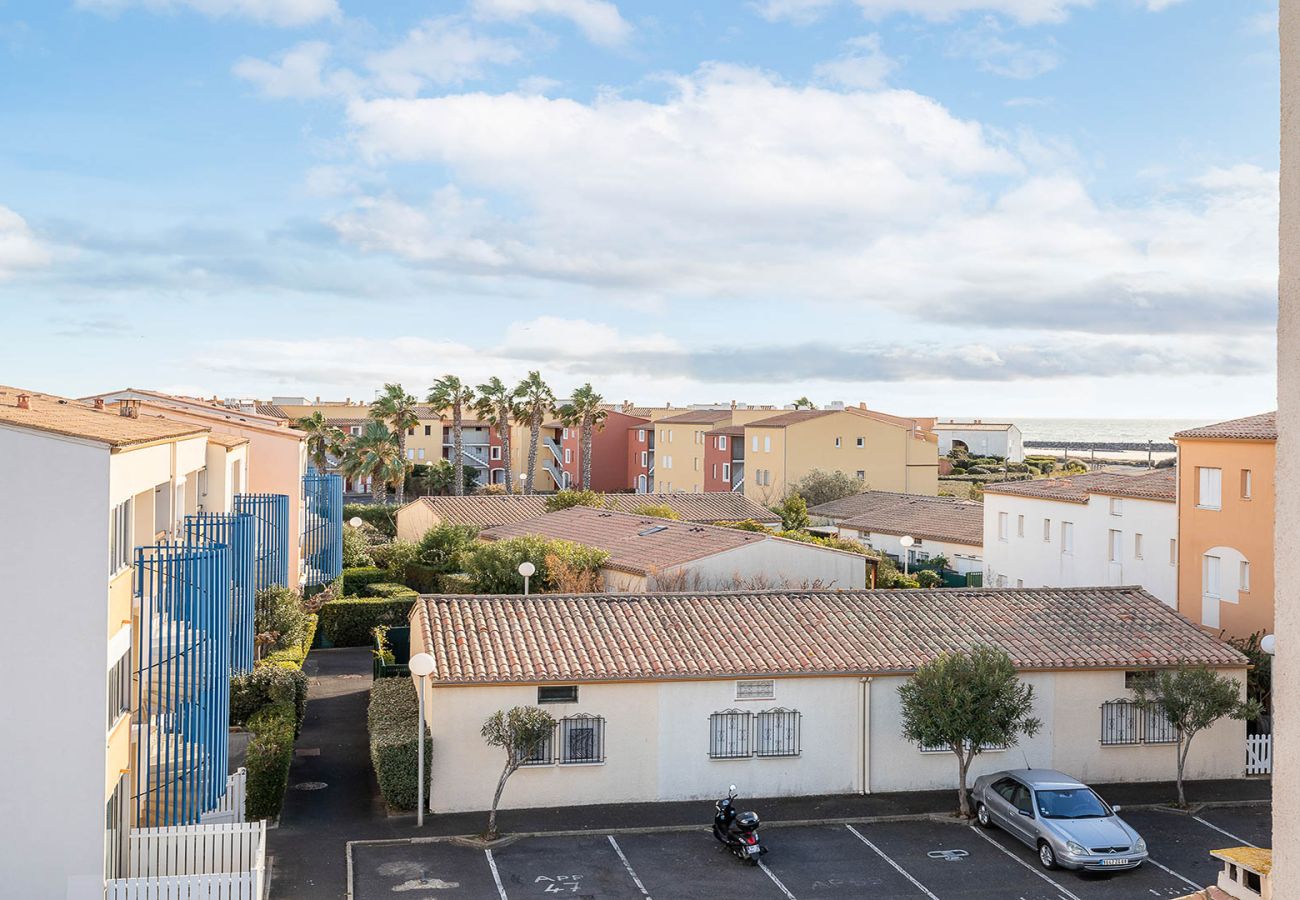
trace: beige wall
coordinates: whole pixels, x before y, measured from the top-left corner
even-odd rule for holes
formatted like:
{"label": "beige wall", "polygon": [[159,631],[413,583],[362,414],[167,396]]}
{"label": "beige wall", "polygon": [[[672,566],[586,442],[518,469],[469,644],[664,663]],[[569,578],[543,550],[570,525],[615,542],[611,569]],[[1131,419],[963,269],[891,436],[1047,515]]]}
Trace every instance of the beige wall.
{"label": "beige wall", "polygon": [[416,501],[405,504],[396,512],[397,532],[397,538],[403,541],[418,542],[429,529],[439,524],[440,519],[428,505],[422,502]]}

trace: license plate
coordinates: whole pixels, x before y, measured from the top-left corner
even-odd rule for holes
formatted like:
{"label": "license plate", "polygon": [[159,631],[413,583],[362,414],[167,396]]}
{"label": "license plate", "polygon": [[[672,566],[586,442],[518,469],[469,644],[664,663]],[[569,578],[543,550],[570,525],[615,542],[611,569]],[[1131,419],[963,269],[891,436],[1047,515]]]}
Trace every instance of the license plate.
{"label": "license plate", "polygon": [[759,846],[755,845],[750,845],[747,849],[748,854],[752,856],[756,856],[760,854],[761,850]]}
{"label": "license plate", "polygon": [[1129,865],[1130,860],[1126,858],[1110,858],[1102,861],[1102,866],[1114,866]]}

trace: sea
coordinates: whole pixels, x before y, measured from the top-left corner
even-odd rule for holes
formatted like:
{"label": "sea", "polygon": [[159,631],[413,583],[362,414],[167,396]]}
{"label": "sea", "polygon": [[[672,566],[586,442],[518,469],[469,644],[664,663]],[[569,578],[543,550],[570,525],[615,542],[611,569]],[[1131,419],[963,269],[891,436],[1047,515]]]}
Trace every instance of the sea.
{"label": "sea", "polygon": [[1021,430],[1023,439],[1027,441],[1047,441],[1053,443],[1144,443],[1151,441],[1158,443],[1170,443],[1174,432],[1209,423],[1208,419],[1192,420],[1177,419],[1023,418],[1010,417],[995,420],[990,418],[985,421],[1013,421]]}

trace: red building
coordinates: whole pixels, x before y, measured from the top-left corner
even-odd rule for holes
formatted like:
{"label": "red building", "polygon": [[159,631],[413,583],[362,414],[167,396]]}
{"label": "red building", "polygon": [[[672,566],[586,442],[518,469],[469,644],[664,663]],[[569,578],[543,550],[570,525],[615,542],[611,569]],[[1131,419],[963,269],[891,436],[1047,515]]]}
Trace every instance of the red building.
{"label": "red building", "polygon": [[[591,489],[598,492],[610,493],[636,489],[638,472],[632,471],[629,462],[628,448],[636,441],[639,433],[649,433],[650,420],[609,409],[601,426],[593,431],[592,446]],[[560,466],[570,487],[577,489],[582,485],[581,427],[568,427],[560,431]]]}
{"label": "red building", "polygon": [[640,419],[638,424],[627,429],[625,443],[626,483],[634,492],[643,494],[654,492],[655,431],[652,420]]}
{"label": "red building", "polygon": [[704,492],[722,492],[741,491],[744,475],[744,427],[740,425],[729,425],[712,429],[705,434],[704,472]]}

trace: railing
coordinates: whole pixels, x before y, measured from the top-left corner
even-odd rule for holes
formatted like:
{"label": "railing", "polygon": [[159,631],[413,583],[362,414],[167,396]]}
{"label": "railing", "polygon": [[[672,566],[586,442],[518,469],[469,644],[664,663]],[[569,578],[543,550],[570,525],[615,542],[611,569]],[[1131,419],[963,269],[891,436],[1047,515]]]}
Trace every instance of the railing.
{"label": "railing", "polygon": [[271,585],[288,585],[289,536],[289,496],[276,494],[236,494],[234,498],[235,512],[252,515],[255,520],[255,537],[256,541],[254,579],[255,590],[259,591]]}
{"label": "railing", "polygon": [[106,881],[104,895],[107,900],[261,900],[265,877],[265,822],[216,825],[200,825],[137,829],[130,835],[128,853],[128,877]]}
{"label": "railing", "polygon": [[330,582],[342,573],[343,479],[337,474],[320,474],[313,472],[303,476],[303,524],[302,547],[305,564],[305,583],[311,585]]}
{"label": "railing", "polygon": [[255,543],[255,519],[246,513],[225,514],[213,513],[201,513],[185,517],[185,538],[188,543],[201,545],[205,543],[224,544],[230,547],[231,594],[230,659],[232,672],[251,672],[254,663]]}
{"label": "railing", "polygon": [[561,487],[563,482],[563,474],[559,467],[553,462],[549,460],[543,460],[543,468],[552,478],[556,487]]}
{"label": "railing", "polygon": [[543,437],[542,442],[551,453],[557,463],[561,463],[562,457],[560,444],[553,438],[547,437]]}
{"label": "railing", "polygon": [[1272,734],[1251,734],[1246,737],[1246,775],[1272,774]]}
{"label": "railing", "polygon": [[227,784],[225,793],[216,806],[204,812],[201,817],[201,824],[240,824],[246,821],[246,794],[247,770],[242,767],[227,777]]}

